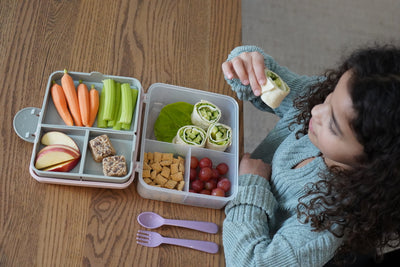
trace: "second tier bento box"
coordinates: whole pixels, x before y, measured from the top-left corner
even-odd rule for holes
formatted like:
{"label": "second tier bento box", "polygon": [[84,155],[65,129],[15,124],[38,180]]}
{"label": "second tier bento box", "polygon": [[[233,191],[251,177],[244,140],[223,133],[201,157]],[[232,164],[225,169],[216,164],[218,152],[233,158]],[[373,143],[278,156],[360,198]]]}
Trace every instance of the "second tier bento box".
{"label": "second tier bento box", "polygon": [[[238,185],[238,160],[239,156],[238,131],[239,118],[237,102],[231,97],[219,94],[167,84],[157,83],[150,86],[145,94],[140,81],[134,78],[101,74],[97,72],[88,73],[76,72],[68,72],[73,79],[76,87],[80,81],[89,87],[93,86],[100,93],[103,87],[103,81],[109,78],[121,83],[127,83],[138,90],[137,102],[130,128],[126,130],[115,130],[111,128],[101,128],[97,126],[97,119],[92,127],[67,126],[58,114],[52,99],[50,91],[53,81],[59,84],[65,71],[55,71],[49,77],[43,102],[41,109],[33,107],[24,108],[15,115],[13,125],[16,132],[22,139],[34,143],[29,168],[29,172],[33,178],[42,183],[47,183],[80,186],[120,189],[130,186],[137,176],[137,190],[140,196],[144,198],[202,207],[219,209],[236,196]],[[160,112],[166,105],[180,101],[194,104],[202,100],[209,101],[219,107],[222,115],[220,122],[230,126],[232,130],[232,144],[227,150],[221,151],[159,141],[155,137],[154,126]],[[44,146],[41,142],[41,138],[46,132],[55,131],[64,133],[71,137],[78,146],[81,153],[80,161],[72,170],[65,172],[44,171],[35,168],[36,155]],[[143,159],[147,152],[171,153],[185,159],[184,186],[182,190],[163,188],[147,184],[143,178]],[[226,175],[231,183],[231,188],[225,197],[216,196],[190,192],[190,160],[192,156],[199,158],[209,157],[215,165],[223,162],[229,165],[229,171]],[[118,155],[124,155],[127,165],[127,174],[121,177],[105,176],[100,163],[95,162],[89,150],[89,141],[96,137],[104,134],[108,136]]]}

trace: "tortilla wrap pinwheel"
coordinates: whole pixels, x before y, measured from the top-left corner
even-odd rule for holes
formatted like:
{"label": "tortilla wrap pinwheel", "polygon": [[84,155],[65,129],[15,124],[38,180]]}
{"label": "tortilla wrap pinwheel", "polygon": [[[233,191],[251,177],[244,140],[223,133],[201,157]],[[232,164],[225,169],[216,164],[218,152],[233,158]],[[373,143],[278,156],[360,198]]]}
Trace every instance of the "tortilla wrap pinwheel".
{"label": "tortilla wrap pinwheel", "polygon": [[173,143],[177,144],[192,145],[190,146],[201,147],[205,147],[207,134],[206,133],[202,128],[194,125],[187,125],[180,128],[177,133],[173,140]]}
{"label": "tortilla wrap pinwheel", "polygon": [[221,123],[214,123],[208,128],[207,135],[206,148],[207,148],[219,151],[224,151],[231,145],[232,141],[232,131],[231,127]]}
{"label": "tortilla wrap pinwheel", "polygon": [[284,81],[275,73],[267,69],[266,68],[265,72],[267,80],[266,84],[262,86],[261,91],[261,97],[262,101],[272,108],[277,108],[281,103],[285,97],[289,94],[290,90],[290,89]]}
{"label": "tortilla wrap pinwheel", "polygon": [[194,106],[193,111],[191,115],[192,124],[200,127],[206,130],[207,130],[210,125],[214,123],[218,122],[221,117],[221,111],[217,106],[210,102],[209,101],[201,100],[201,101],[196,103]]}

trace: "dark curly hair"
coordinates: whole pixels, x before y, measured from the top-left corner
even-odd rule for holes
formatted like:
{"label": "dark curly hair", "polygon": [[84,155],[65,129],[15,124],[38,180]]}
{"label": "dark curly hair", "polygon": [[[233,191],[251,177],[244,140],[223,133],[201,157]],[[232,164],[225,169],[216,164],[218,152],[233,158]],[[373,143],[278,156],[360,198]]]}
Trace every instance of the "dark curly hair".
{"label": "dark curly hair", "polygon": [[335,70],[328,70],[325,74],[326,79],[312,86],[306,93],[295,100],[294,105],[301,111],[294,122],[303,125],[302,129],[296,133],[297,137],[307,134],[309,121],[311,117],[311,109],[324,101],[328,94],[334,90],[340,78],[346,71],[351,70],[351,75],[349,85],[350,94],[356,116],[350,123],[358,141],[364,148],[363,155],[357,158],[357,165],[350,170],[345,170],[332,166],[329,173],[320,174],[321,179],[307,187],[307,193],[299,199],[298,211],[299,217],[305,222],[310,222],[316,231],[328,230],[337,237],[345,237],[343,244],[336,253],[336,259],[348,258],[348,255],[373,253],[379,256],[385,246],[398,247],[400,234],[400,58],[400,49],[392,45],[376,46],[356,50]]}

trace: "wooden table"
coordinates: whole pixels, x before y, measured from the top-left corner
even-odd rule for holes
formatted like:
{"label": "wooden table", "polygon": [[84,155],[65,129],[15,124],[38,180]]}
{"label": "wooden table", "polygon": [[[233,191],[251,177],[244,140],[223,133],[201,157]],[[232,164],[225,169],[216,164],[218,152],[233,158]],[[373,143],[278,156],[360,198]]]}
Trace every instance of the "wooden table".
{"label": "wooden table", "polygon": [[[175,237],[213,241],[220,245],[220,253],[210,254],[176,246],[166,245],[155,248],[147,248],[136,244],[136,233],[141,227],[135,219],[141,211],[155,211],[166,217],[181,219],[195,219],[214,222],[221,227],[225,216],[223,211],[144,199],[137,194],[135,182],[123,190],[79,187],[47,184],[40,183],[31,177],[28,170],[33,145],[20,139],[12,129],[13,116],[24,107],[41,107],[48,78],[53,71],[66,68],[73,71],[88,72],[96,71],[106,74],[139,78],[145,89],[155,82],[161,82],[235,96],[224,81],[220,66],[230,51],[241,42],[241,2],[237,0],[169,0],[47,1],[2,0],[0,6],[0,82],[2,115],[1,126],[0,239],[0,266],[225,266],[221,231],[215,235],[179,228],[164,226],[156,231],[162,234]],[[240,144],[242,144],[243,131],[241,129]],[[239,101],[241,115],[242,107]]]}

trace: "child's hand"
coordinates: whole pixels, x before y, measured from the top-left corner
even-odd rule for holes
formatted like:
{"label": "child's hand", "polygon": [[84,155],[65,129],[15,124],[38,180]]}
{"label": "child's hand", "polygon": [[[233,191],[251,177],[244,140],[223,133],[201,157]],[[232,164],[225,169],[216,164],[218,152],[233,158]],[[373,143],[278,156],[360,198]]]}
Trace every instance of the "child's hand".
{"label": "child's hand", "polygon": [[255,174],[261,176],[265,178],[269,181],[271,176],[271,165],[264,162],[260,159],[254,159],[250,158],[250,154],[246,152],[241,160],[239,168],[239,175],[246,174]]}
{"label": "child's hand", "polygon": [[224,74],[228,79],[237,78],[245,85],[250,85],[253,91],[254,95],[259,96],[261,93],[261,86],[265,85],[266,81],[264,61],[264,57],[258,52],[243,52],[238,56],[229,61],[222,63],[222,69]]}

